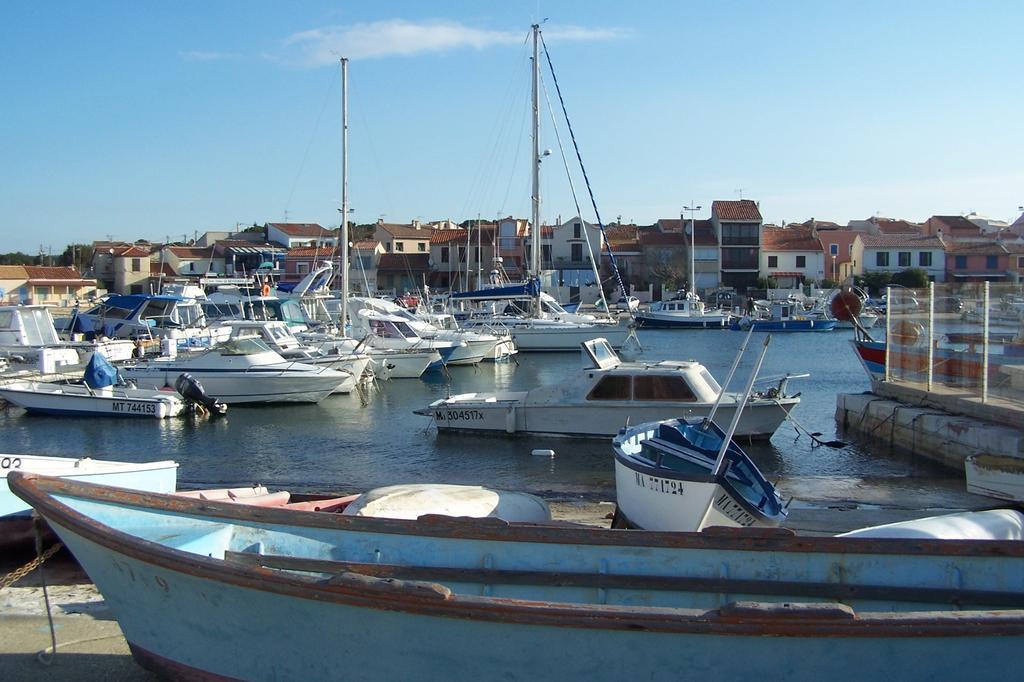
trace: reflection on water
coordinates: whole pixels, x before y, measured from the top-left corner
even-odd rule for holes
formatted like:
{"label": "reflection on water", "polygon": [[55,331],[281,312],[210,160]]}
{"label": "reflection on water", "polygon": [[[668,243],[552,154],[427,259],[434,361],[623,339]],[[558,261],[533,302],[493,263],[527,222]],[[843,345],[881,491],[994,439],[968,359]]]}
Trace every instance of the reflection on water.
{"label": "reflection on water", "polygon": [[[181,464],[179,479],[185,484],[262,484],[299,490],[354,490],[401,482],[443,482],[475,484],[545,492],[610,494],[614,484],[611,451],[608,442],[550,438],[438,434],[427,419],[411,411],[452,393],[522,389],[561,381],[580,370],[579,353],[551,354],[519,354],[514,362],[450,368],[449,374],[435,373],[425,380],[392,380],[346,396],[332,396],[318,405],[233,406],[224,419],[134,420],[95,418],[29,417],[16,408],[0,413],[0,451],[143,461],[171,457]],[[810,372],[810,378],[791,381],[789,390],[802,392],[803,401],[793,412],[794,418],[825,441],[839,438],[834,420],[836,393],[868,391],[869,384],[849,344],[851,333],[839,331],[825,334],[781,334],[774,337],[762,371],[763,375]],[[770,442],[745,447],[768,477],[842,476],[875,479],[894,476],[952,477],[920,459],[893,456],[856,445],[841,449],[814,447],[811,439],[786,422]],[[744,334],[726,331],[641,331],[646,359],[697,359],[723,381]],[[733,384],[742,385],[753,364],[758,344],[753,342]],[[532,449],[549,448],[557,452],[554,458],[530,456]]]}

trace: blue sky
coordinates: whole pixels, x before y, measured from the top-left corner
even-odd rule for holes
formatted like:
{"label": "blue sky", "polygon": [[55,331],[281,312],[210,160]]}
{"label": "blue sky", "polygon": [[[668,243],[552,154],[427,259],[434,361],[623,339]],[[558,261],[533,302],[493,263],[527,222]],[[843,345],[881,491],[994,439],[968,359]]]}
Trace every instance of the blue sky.
{"label": "blue sky", "polygon": [[[1024,200],[1024,91],[1019,36],[1024,7],[1020,2],[553,2],[62,2],[1,2],[0,204],[4,218],[0,251],[62,250],[71,241],[183,238],[197,231],[284,220],[337,224],[340,199],[340,84],[336,56],[349,55],[350,201],[356,222],[529,215],[528,35],[531,22],[547,18],[543,28],[603,219],[648,222],[675,215],[692,200],[708,210],[713,199],[758,199],[766,221],[864,218],[876,214],[914,219],[972,211],[1011,220]],[[555,151],[543,166],[544,221],[575,214],[547,113],[542,145]]]}

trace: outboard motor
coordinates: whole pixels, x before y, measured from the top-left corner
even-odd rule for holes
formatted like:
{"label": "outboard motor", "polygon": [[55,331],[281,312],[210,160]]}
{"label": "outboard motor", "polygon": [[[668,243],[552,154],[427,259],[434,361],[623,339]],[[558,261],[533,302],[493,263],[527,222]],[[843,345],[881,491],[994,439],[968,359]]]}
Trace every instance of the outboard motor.
{"label": "outboard motor", "polygon": [[228,407],[207,394],[201,384],[194,377],[187,373],[182,373],[175,382],[175,390],[192,406],[199,405],[212,415],[222,415],[226,413]]}

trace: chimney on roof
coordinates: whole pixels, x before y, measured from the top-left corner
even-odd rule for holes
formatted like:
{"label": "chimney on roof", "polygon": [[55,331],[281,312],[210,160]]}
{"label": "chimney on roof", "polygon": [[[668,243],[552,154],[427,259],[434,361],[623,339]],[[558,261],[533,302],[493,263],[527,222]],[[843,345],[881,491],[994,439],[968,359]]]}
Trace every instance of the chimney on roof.
{"label": "chimney on roof", "polygon": [[413,219],[412,222],[412,227],[415,229],[419,230],[420,228],[420,221],[417,219]]}

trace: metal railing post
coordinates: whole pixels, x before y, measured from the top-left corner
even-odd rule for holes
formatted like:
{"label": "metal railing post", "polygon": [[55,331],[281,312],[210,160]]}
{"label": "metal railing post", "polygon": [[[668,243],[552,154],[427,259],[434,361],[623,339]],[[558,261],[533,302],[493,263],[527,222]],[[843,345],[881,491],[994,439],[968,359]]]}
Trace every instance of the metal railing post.
{"label": "metal railing post", "polygon": [[929,282],[928,328],[928,358],[927,381],[927,389],[930,393],[933,387],[934,353],[934,282]]}
{"label": "metal railing post", "polygon": [[986,403],[988,399],[989,350],[989,314],[990,292],[990,282],[986,281],[984,283],[983,310],[983,337],[982,360],[982,373],[981,378],[982,402]]}
{"label": "metal railing post", "polygon": [[886,302],[885,323],[886,327],[885,356],[884,380],[887,382],[891,381],[890,349],[892,342],[891,313],[892,303],[892,287],[886,287]]}

